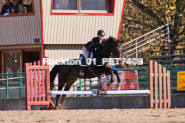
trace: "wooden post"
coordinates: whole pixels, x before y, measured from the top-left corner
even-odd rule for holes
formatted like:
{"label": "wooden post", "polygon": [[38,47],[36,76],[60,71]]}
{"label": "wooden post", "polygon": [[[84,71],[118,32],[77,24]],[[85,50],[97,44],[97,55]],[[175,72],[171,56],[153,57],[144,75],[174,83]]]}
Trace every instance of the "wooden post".
{"label": "wooden post", "polygon": [[155,84],[155,108],[158,108],[158,77],[157,66],[157,62],[154,62],[154,76],[155,80],[154,78]]}
{"label": "wooden post", "polygon": [[170,71],[167,71],[167,101],[168,105],[167,108],[171,108],[171,95],[170,92],[171,94],[170,89]]}
{"label": "wooden post", "polygon": [[159,108],[162,108],[162,67],[159,63]]}
{"label": "wooden post", "polygon": [[149,62],[149,71],[148,69],[149,75],[149,88],[152,93],[150,95],[150,99],[149,97],[150,101],[149,100],[150,103],[150,108],[153,108],[153,102],[154,104],[153,99],[153,75],[154,77],[153,70],[153,62],[151,59]]}
{"label": "wooden post", "polygon": [[166,103],[166,69],[167,68],[163,67],[163,98],[164,108],[166,109],[167,108]]}

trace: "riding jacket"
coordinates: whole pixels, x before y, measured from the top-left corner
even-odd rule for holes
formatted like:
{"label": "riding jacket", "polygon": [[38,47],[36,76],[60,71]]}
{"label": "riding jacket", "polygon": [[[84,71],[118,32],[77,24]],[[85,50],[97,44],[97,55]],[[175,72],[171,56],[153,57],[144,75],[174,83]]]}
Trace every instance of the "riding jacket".
{"label": "riding jacket", "polygon": [[8,7],[7,3],[3,5],[2,9],[1,10],[1,14],[3,14],[8,13],[7,9],[8,11],[9,9],[9,13],[13,13],[12,12],[13,4],[11,1],[9,6]]}
{"label": "riding jacket", "polygon": [[96,58],[101,58],[106,57],[102,54],[101,50],[103,47],[106,40],[104,38],[101,43],[100,45],[99,37],[96,37],[91,40],[93,41],[88,42],[85,46],[87,49],[88,50],[91,52],[93,52],[93,57]]}

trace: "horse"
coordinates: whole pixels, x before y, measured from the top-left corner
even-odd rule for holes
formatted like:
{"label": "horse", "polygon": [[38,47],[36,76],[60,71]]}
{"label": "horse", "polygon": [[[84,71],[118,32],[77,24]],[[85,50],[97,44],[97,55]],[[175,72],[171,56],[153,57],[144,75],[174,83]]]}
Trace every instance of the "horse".
{"label": "horse", "polygon": [[[58,74],[58,90],[62,90],[62,89],[66,83],[65,89],[63,90],[68,91],[70,91],[69,90],[73,84],[78,78],[87,79],[92,78],[99,77],[104,74],[105,75],[111,75],[112,80],[107,83],[108,87],[114,80],[113,79],[113,73],[116,74],[116,75],[118,79],[118,84],[120,87],[120,79],[117,71],[112,69],[110,68],[112,67],[105,67],[106,64],[107,66],[107,63],[105,63],[104,66],[99,66],[95,65],[92,64],[87,67],[85,67],[84,72],[85,73],[83,77],[79,75],[80,67],[82,66],[78,65],[74,65],[58,64],[53,67],[50,73],[50,90],[53,90],[54,88],[54,80],[57,74]],[[104,48],[101,49],[101,53],[106,57],[104,58],[109,58],[111,55],[112,54],[118,58],[120,58],[120,52],[119,48],[122,42],[113,37],[109,37],[106,41],[104,45]],[[62,95],[62,97],[60,101],[60,105],[59,106],[61,106],[66,96],[67,95]],[[56,106],[58,107],[58,103],[60,96],[61,95],[57,95],[56,98]],[[73,61],[76,61],[80,59],[78,59],[73,59]],[[64,63],[70,62],[70,61],[71,60],[67,61]],[[102,60],[100,59],[95,59],[98,60]]]}

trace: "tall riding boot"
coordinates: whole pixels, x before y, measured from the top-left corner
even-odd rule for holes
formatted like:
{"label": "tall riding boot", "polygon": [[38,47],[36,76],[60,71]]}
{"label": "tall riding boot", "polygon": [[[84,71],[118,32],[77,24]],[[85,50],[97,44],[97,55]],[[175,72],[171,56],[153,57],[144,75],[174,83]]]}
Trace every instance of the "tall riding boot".
{"label": "tall riding boot", "polygon": [[85,59],[86,58],[82,55],[80,56],[81,58],[81,66],[80,70],[79,75],[83,77],[84,75],[84,69],[86,64]]}

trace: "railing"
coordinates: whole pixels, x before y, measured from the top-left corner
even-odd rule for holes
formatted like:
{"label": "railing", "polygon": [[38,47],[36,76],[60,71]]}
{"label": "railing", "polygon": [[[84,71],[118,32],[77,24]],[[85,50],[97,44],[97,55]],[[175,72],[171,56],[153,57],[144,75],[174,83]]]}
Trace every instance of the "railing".
{"label": "railing", "polygon": [[[145,50],[154,45],[160,42],[162,42],[168,39],[168,41],[170,41],[169,39],[169,23],[167,24],[162,26],[147,33],[132,40],[121,45],[120,50],[121,50],[121,54],[120,54],[123,58],[123,55],[126,55],[126,57],[130,57],[135,54],[136,54],[135,58],[138,58],[138,53]],[[167,36],[168,34],[168,37],[165,36]]]}
{"label": "railing", "polygon": [[[22,98],[22,91],[20,91],[26,87],[24,85],[25,81],[23,79],[25,78],[24,73],[3,73],[1,74],[0,75],[0,92],[1,90],[0,98],[9,98],[9,89],[13,89],[13,92],[14,94],[17,93],[15,94],[20,93],[18,94],[20,98],[21,96]],[[5,92],[4,94],[3,91],[4,90],[6,90],[6,97],[4,97]]]}
{"label": "railing", "polygon": [[[24,98],[25,96],[25,73],[3,73],[5,74],[0,74],[1,80],[0,78],[0,98]],[[75,91],[79,90],[78,91],[90,90],[90,91],[94,89],[100,89],[100,91],[102,87],[101,84],[98,79],[89,79],[83,80],[85,79],[80,79],[80,81],[75,84],[71,87],[71,90]],[[138,72],[138,79],[139,89],[148,89],[149,85],[148,80],[148,67],[144,67],[142,68],[131,68],[121,69],[117,69],[115,70],[122,71],[128,71],[137,70]],[[166,70],[169,70],[170,72],[170,77],[171,91],[172,95],[174,93],[178,93],[177,88],[177,72],[179,71],[183,71],[185,70],[185,66],[177,67],[179,66],[174,67],[170,67],[166,66]],[[4,97],[1,96],[2,94]]]}
{"label": "railing", "polygon": [[[149,81],[148,71],[148,67],[141,67],[143,68],[137,67],[139,68],[131,68],[121,69],[117,69],[115,70],[122,71],[130,71],[137,70],[138,74],[138,83],[139,89],[145,90],[143,89],[149,89],[149,83],[148,79]],[[87,80],[81,79],[81,81],[78,81],[80,82],[75,84],[72,86],[73,91],[86,91],[84,90],[92,91],[93,89],[97,89],[101,90],[102,86],[101,88],[101,83],[97,82],[101,80],[96,79],[98,80],[93,80],[89,79]],[[177,72],[179,71],[183,71],[185,70],[185,66],[180,66],[182,67],[178,66],[174,67],[165,66],[166,68],[166,70],[170,71],[170,82],[171,86],[170,84],[171,93],[173,94],[178,93],[182,93],[177,91]]]}

